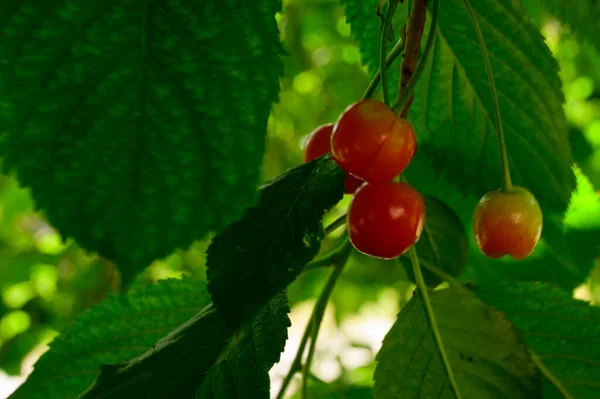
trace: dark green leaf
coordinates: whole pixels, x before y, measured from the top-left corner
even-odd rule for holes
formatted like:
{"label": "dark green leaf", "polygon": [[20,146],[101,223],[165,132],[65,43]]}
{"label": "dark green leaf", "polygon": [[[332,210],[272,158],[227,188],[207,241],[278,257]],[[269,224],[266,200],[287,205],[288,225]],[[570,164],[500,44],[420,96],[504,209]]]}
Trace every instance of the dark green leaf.
{"label": "dark green leaf", "polygon": [[[467,290],[446,289],[430,292],[433,309],[450,365],[462,397],[482,399],[491,398],[534,398],[536,393],[535,370],[525,346],[518,340],[517,333],[501,313],[488,307]],[[393,398],[455,398],[449,378],[432,331],[431,326],[421,294],[417,293],[401,311],[396,322],[385,338],[377,359],[378,363],[375,374],[374,397],[378,399]]]}
{"label": "dark green leaf", "polygon": [[64,236],[74,237],[83,246],[119,263],[125,281],[149,263],[236,219],[255,198],[270,106],[277,96],[282,69],[278,31],[274,15],[281,7],[280,0],[259,0],[252,2],[157,0],[152,1],[110,0],[20,0],[5,4],[0,10],[0,122],[0,151],[8,170],[16,168],[20,182],[31,187],[35,201]]}
{"label": "dark green leaf", "polygon": [[[321,380],[312,384],[309,382],[307,397],[311,398],[326,399],[373,399],[373,389],[370,387],[355,386],[349,385],[344,381],[340,383],[338,387],[336,384],[324,384]],[[301,399],[301,391],[299,391],[290,397],[290,399]]]}
{"label": "dark green leaf", "polygon": [[570,394],[569,398],[586,399],[594,399],[600,397],[600,361],[600,308],[590,307],[587,303],[573,299],[571,292],[558,289],[547,284],[535,283],[506,283],[491,285],[474,286],[474,291],[483,301],[506,314],[507,319],[511,321],[520,332],[521,337],[548,371],[547,377],[552,376],[563,389],[563,394],[559,393],[558,388],[545,377],[543,385],[543,399],[566,398],[564,392]]}
{"label": "dark green leaf", "polygon": [[92,383],[101,364],[114,363],[138,356],[155,344],[157,340],[179,325],[187,320],[210,302],[205,283],[189,279],[182,280],[168,280],[149,287],[135,287],[126,295],[114,296],[79,316],[74,323],[53,341],[50,349],[36,364],[33,372],[25,383],[16,392],[10,399],[30,399],[75,398]]}
{"label": "dark green leaf", "polygon": [[268,304],[262,312],[258,314],[251,324],[247,324],[240,330],[234,334],[219,356],[199,390],[195,398],[218,399],[234,398],[269,399],[270,382],[268,373],[274,363],[278,362],[287,340],[287,329],[291,324],[287,315],[289,311],[286,295],[280,294]]}
{"label": "dark green leaf", "polygon": [[207,267],[208,287],[214,303],[234,330],[249,318],[275,294],[292,282],[310,260],[318,253],[323,235],[321,219],[325,211],[335,205],[343,196],[345,174],[328,155],[290,170],[261,188],[259,204],[248,210],[242,219],[228,227],[223,234],[215,238],[207,253]]}
{"label": "dark green leaf", "polygon": [[[460,276],[464,269],[467,261],[468,245],[464,227],[455,212],[443,202],[431,196],[425,196],[426,213],[424,229],[420,240],[415,246],[421,263],[434,266],[444,271],[454,277]],[[435,287],[443,281],[425,268],[422,268],[423,275],[428,286]],[[414,282],[414,274],[408,256],[403,256],[401,260],[408,277]]]}
{"label": "dark green leaf", "polygon": [[268,371],[278,359],[287,339],[287,328],[290,324],[287,314],[289,310],[286,295],[282,292],[266,305],[253,321],[234,332],[227,327],[223,319],[211,304],[188,321],[178,327],[139,357],[117,364],[103,366],[100,374],[94,383],[80,398],[85,399],[97,398],[110,399],[130,398],[149,399],[176,398],[205,398],[226,399],[234,397],[264,399],[269,399],[269,382]]}

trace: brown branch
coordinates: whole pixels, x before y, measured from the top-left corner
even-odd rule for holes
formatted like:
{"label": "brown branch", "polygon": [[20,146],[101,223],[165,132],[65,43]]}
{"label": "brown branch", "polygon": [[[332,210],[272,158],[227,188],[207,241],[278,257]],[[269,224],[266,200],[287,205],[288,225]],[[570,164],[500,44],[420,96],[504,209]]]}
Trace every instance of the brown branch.
{"label": "brown branch", "polygon": [[[401,65],[401,77],[400,88],[398,94],[398,99],[407,86],[413,75],[417,66],[419,50],[424,29],[428,4],[429,0],[414,0],[408,20],[406,32],[406,43],[405,50]],[[407,117],[408,111],[413,100],[413,95],[410,99],[401,114],[403,118]]]}

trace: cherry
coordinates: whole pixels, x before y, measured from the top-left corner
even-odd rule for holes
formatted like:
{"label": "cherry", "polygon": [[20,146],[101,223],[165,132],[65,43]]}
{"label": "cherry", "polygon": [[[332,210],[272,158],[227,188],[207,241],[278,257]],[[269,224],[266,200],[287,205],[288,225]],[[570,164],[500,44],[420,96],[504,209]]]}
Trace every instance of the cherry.
{"label": "cherry", "polygon": [[[316,128],[309,136],[304,147],[304,162],[310,161],[331,152],[331,136],[334,124],[326,124]],[[347,173],[345,183],[346,193],[349,194],[354,193],[356,190],[364,181]]]}
{"label": "cherry", "polygon": [[416,150],[416,140],[415,133],[411,125],[407,120],[397,118],[393,111],[380,101],[368,99],[353,103],[343,112],[334,127],[331,142],[332,153],[341,167],[349,173],[369,182],[389,181],[404,171],[410,162]]}
{"label": "cherry", "polygon": [[523,260],[532,253],[541,235],[543,222],[542,212],[536,199],[532,193],[521,187],[513,187],[510,192],[494,191],[489,192],[482,197],[474,212],[473,225],[477,243],[482,253],[491,258],[499,258],[507,254],[516,260]]}
{"label": "cherry", "polygon": [[423,198],[418,191],[408,184],[388,181],[377,183],[365,183],[357,190],[350,204],[347,219],[350,240],[357,250],[371,256],[387,259],[396,258],[405,252],[418,241],[423,230],[425,213],[425,206]]}

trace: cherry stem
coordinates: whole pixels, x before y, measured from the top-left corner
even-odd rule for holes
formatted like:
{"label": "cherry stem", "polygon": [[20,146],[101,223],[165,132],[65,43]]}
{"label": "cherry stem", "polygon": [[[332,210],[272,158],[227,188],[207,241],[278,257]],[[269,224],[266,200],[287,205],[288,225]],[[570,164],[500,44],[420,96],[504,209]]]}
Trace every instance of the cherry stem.
{"label": "cherry stem", "polygon": [[[403,59],[401,65],[401,76],[397,99],[406,91],[408,83],[411,80],[417,65],[419,51],[425,23],[427,10],[428,0],[414,0],[410,12],[408,19],[406,33],[406,45]],[[400,116],[404,118],[407,116],[409,104],[402,111]],[[409,92],[409,103],[412,102],[412,93]]]}
{"label": "cherry stem", "polygon": [[380,70],[381,84],[384,103],[390,108],[390,101],[388,81],[387,61],[386,57],[387,51],[387,44],[390,32],[390,28],[392,24],[392,20],[400,0],[389,0],[386,17],[381,27],[380,46]]}
{"label": "cherry stem", "polygon": [[[452,276],[436,266],[425,260],[420,260],[420,265],[441,279],[449,283],[449,285],[460,290],[467,290],[467,288],[458,280]],[[427,229],[424,230],[428,233]]]}
{"label": "cherry stem", "polygon": [[346,223],[346,219],[347,215],[343,214],[327,226],[325,227],[324,231],[325,235],[327,235],[334,231],[338,228],[342,226]]}
{"label": "cherry stem", "polygon": [[[392,108],[398,115],[399,112],[401,117],[406,118],[410,106],[412,102],[414,89],[424,69],[434,45],[437,31],[438,18],[439,12],[439,0],[433,0],[433,7],[431,24],[424,51],[413,72],[405,72],[403,68],[403,78],[410,73],[410,76],[406,83],[401,82],[401,91],[396,102]],[[411,11],[411,15],[415,13],[414,9],[420,1],[416,0],[413,6],[413,11]],[[417,51],[420,44],[421,35],[419,37],[419,42],[417,45]],[[420,33],[422,34],[423,27],[421,27]],[[409,37],[407,32],[407,43]],[[423,20],[423,25],[425,21]]]}
{"label": "cherry stem", "polygon": [[502,171],[502,190],[505,192],[509,192],[513,189],[510,173],[510,169],[505,141],[497,91],[489,57],[489,55],[481,29],[469,0],[463,0],[473,24],[475,30],[479,41],[479,43],[483,56],[493,102],[496,126],[498,137]]}
{"label": "cherry stem", "polygon": [[[405,45],[404,39],[400,38],[390,52],[386,60],[386,67],[389,67],[398,57],[404,51]],[[377,88],[381,80],[381,68],[379,68],[375,74],[366,90],[361,99],[363,100],[371,97]]]}
{"label": "cherry stem", "polygon": [[304,374],[302,393],[302,397],[306,398],[306,382],[308,374],[310,371],[310,365],[314,356],[315,345],[320,326],[331,294],[336,284],[351,253],[351,246],[347,245],[339,254],[335,262],[335,267],[332,272],[315,305],[304,331],[298,350],[290,368],[282,383],[281,387],[276,398],[282,399],[295,373],[303,369],[302,362],[302,358],[309,338],[311,338],[311,343],[304,370]]}
{"label": "cherry stem", "polygon": [[338,279],[342,273],[344,267],[351,253],[351,246],[348,246],[335,264],[335,266],[317,302],[313,311],[314,316],[311,319],[307,325],[307,329],[311,327],[311,340],[303,372],[301,399],[307,399],[307,383],[310,370],[316,347],[316,344],[323,317],[326,310],[327,304],[333,290]]}
{"label": "cherry stem", "polygon": [[304,271],[312,270],[333,265],[338,260],[341,255],[343,255],[348,248],[351,244],[349,240],[346,235],[341,244],[336,248],[332,251],[325,255],[312,261],[305,266]]}
{"label": "cherry stem", "polygon": [[452,388],[457,399],[461,399],[461,396],[444,346],[433,309],[426,284],[423,277],[417,252],[414,246],[409,251],[409,255],[418,289],[423,299],[424,305],[429,318],[431,330],[432,330],[438,349],[443,361]]}

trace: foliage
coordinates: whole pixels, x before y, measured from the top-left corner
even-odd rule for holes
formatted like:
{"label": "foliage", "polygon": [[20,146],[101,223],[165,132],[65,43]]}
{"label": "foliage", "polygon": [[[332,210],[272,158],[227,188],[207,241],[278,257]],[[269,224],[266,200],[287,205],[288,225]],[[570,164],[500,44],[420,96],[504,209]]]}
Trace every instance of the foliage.
{"label": "foliage", "polygon": [[153,346],[158,339],[186,321],[210,302],[205,283],[189,279],[181,280],[172,279],[153,286],[133,287],[131,291],[124,295],[115,295],[81,315],[51,344],[51,350],[44,355],[36,365],[35,370],[29,379],[11,398],[31,398],[76,397],[92,383],[100,365],[110,363],[115,363],[137,357]]}
{"label": "foliage", "polygon": [[[380,0],[268,0],[144,1],[22,0],[0,8],[0,164],[9,175],[0,176],[0,370],[14,374],[28,374],[24,359],[52,342],[14,398],[99,397],[268,398],[278,387],[297,349],[299,311],[310,306],[322,290],[329,266],[337,262],[347,236],[341,224],[351,196],[342,197],[344,173],[329,156],[301,165],[301,149],[308,132],[322,123],[335,122],[341,111],[362,96],[380,62]],[[481,195],[500,186],[500,167],[493,98],[476,32],[463,0],[441,0],[433,50],[417,83],[409,115],[418,139],[418,151],[404,177],[426,198],[425,230],[414,251],[390,262],[352,252],[331,296],[305,387],[308,397],[338,398],[445,397],[598,398],[597,307],[600,302],[600,64],[596,2],[584,0],[576,7],[554,0],[471,0],[491,60],[514,183],[530,188],[544,209],[544,231],[536,251],[525,261],[487,259],[476,247],[472,225],[473,210]],[[388,50],[400,38],[416,0],[401,2],[394,17]],[[397,95],[402,55],[389,66],[390,97]],[[286,397],[306,397],[291,385]],[[8,393],[0,372],[0,397]],[[429,12],[422,47],[432,24]],[[590,303],[573,300],[573,290]],[[316,329],[306,328],[306,343]]]}
{"label": "foliage", "polygon": [[[518,283],[503,283],[494,285],[475,287],[475,292],[479,298],[505,314],[507,318],[521,331],[520,336],[533,352],[536,359],[545,366],[543,386],[543,398],[571,397],[584,399],[597,397],[598,393],[596,382],[600,376],[600,365],[597,360],[600,355],[597,344],[587,345],[582,342],[596,342],[600,334],[600,309],[590,307],[585,303],[574,299],[567,293],[546,284]],[[560,386],[561,392],[557,390]]]}
{"label": "foliage", "polygon": [[[87,249],[118,262],[125,283],[154,259],[166,256],[176,248],[188,247],[192,241],[235,220],[254,198],[270,105],[277,95],[281,53],[274,16],[282,5],[275,0],[224,8],[216,2],[203,2],[190,5],[178,0],[154,2],[95,1],[92,5],[78,0],[58,1],[18,1],[0,12],[3,29],[0,71],[0,92],[3,98],[0,149],[6,171],[16,169],[21,183],[30,186],[37,205],[65,237],[73,237]],[[238,169],[232,159],[243,159],[246,167]],[[215,50],[227,46],[228,56]],[[226,201],[235,194],[236,202]]]}
{"label": "foliage", "polygon": [[[401,311],[396,322],[384,339],[383,346],[377,358],[378,363],[375,375],[374,398],[462,397],[469,398],[492,398],[496,397],[531,398],[535,391],[535,369],[523,344],[509,322],[497,311],[489,308],[468,291],[446,289],[431,293],[431,301],[440,330],[441,338],[448,357],[448,364],[443,360],[439,344],[434,337],[422,294],[416,294]],[[453,373],[456,383],[449,381],[449,373]]]}
{"label": "foliage", "polygon": [[[328,155],[289,171],[262,188],[259,204],[248,210],[241,220],[231,225],[222,235],[215,238],[208,250],[207,265],[208,289],[217,308],[232,328],[236,328],[274,295],[294,280],[304,267],[318,252],[323,233],[321,221],[324,211],[332,207],[341,199],[344,189],[345,174]],[[237,293],[233,298],[231,292]]]}
{"label": "foliage", "polygon": [[[449,206],[435,197],[425,196],[425,200],[427,216],[425,222],[424,235],[416,245],[421,264],[437,267],[454,277],[460,276],[464,270],[467,262],[468,246],[464,227],[458,216]],[[428,286],[434,287],[440,284],[443,280],[436,276],[425,268],[423,274]],[[414,283],[415,279],[408,256],[404,256],[400,259],[408,276]]]}

